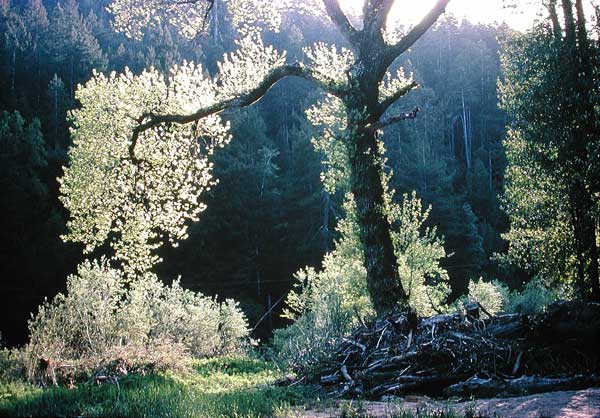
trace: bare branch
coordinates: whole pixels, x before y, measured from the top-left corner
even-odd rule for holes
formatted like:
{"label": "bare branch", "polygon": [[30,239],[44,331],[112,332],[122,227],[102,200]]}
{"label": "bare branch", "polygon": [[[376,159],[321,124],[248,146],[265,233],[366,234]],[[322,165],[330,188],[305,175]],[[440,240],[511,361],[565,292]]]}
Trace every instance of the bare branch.
{"label": "bare branch", "polygon": [[396,123],[406,120],[411,120],[416,118],[420,109],[419,107],[415,107],[414,109],[409,112],[402,113],[391,117],[374,124],[370,126],[371,130],[375,131],[379,130]]}
{"label": "bare branch", "polygon": [[178,124],[185,124],[197,121],[208,116],[219,113],[226,109],[241,108],[251,105],[262,98],[275,84],[284,78],[292,76],[300,77],[313,82],[330,94],[340,97],[345,93],[344,87],[339,86],[333,80],[329,81],[324,81],[324,76],[312,69],[301,64],[293,64],[291,65],[284,65],[273,69],[269,73],[255,88],[239,96],[210,105],[199,109],[195,112],[190,114],[169,114],[161,115],[149,113],[141,116],[137,121],[138,124],[133,131],[130,145],[129,146],[129,156],[133,163],[139,163],[140,159],[136,157],[135,150],[140,134],[151,129],[163,124],[173,123]]}
{"label": "bare branch", "polygon": [[419,39],[423,36],[426,32],[437,20],[445,11],[446,7],[450,0],[438,0],[434,6],[426,16],[415,26],[396,44],[388,48],[384,55],[384,61],[388,66],[400,55],[405,52]]}
{"label": "bare branch", "polygon": [[416,81],[412,81],[412,82],[403,87],[399,89],[380,103],[379,108],[379,115],[383,115],[387,109],[399,99],[407,94],[411,91],[419,86]]}
{"label": "bare branch", "polygon": [[359,32],[354,28],[343,11],[340,6],[339,0],[323,0],[328,16],[352,45],[356,45],[357,44]]}

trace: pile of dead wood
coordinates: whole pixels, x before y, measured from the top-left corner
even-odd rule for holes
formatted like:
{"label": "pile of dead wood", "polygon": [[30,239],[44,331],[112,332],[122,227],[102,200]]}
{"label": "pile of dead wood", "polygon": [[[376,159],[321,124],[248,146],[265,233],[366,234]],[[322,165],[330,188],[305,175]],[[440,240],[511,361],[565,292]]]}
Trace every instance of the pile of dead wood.
{"label": "pile of dead wood", "polygon": [[384,396],[411,393],[457,396],[492,396],[504,394],[521,394],[556,390],[575,389],[600,384],[600,304],[584,303],[568,304],[564,303],[551,306],[546,314],[533,317],[517,314],[489,317],[476,305],[468,307],[467,313],[440,315],[421,320],[413,313],[399,313],[360,327],[351,335],[341,340],[316,378],[332,396],[347,396],[377,399]]}

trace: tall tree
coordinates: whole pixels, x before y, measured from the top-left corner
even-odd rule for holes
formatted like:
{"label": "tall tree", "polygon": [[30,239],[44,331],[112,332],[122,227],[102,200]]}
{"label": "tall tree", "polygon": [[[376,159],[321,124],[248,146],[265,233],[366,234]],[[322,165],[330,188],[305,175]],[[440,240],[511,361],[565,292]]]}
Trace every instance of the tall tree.
{"label": "tall tree", "polygon": [[[531,32],[517,38],[505,56],[507,80],[502,88],[503,104],[513,119],[510,136],[514,148],[520,147],[550,182],[554,183],[554,187],[539,190],[562,191],[561,199],[565,199],[576,259],[576,285],[580,298],[600,300],[600,285],[598,273],[597,214],[599,183],[598,150],[600,149],[598,115],[598,51],[595,43],[588,34],[582,0],[562,0],[560,4],[564,20],[561,24],[558,18],[558,1],[547,1],[549,20]],[[513,227],[519,229],[519,219],[514,217],[519,211],[513,211]],[[509,189],[508,194],[514,197],[520,196]],[[519,172],[513,169],[513,176],[519,176]],[[514,181],[508,185],[521,183]]]}
{"label": "tall tree", "polygon": [[10,8],[10,3],[8,6],[0,7],[0,13],[5,13],[1,20],[4,20],[4,37],[3,41],[10,56],[10,89],[13,96],[15,95],[16,80],[17,72],[17,62],[18,54],[25,50],[31,41],[31,35],[23,20],[20,15]]}
{"label": "tall tree", "polygon": [[47,42],[48,52],[55,66],[54,70],[61,75],[63,79],[68,80],[69,96],[73,98],[75,87],[84,77],[88,77],[92,68],[101,69],[105,64],[105,59],[97,40],[93,35],[87,21],[79,11],[77,0],[68,0],[63,3],[58,2],[51,13]]}
{"label": "tall tree", "polygon": [[32,59],[32,64],[38,91],[37,103],[40,103],[42,89],[41,80],[41,58],[43,46],[43,39],[47,31],[49,23],[47,11],[41,0],[28,0],[26,7],[23,13],[23,17],[25,24],[29,31],[31,38],[31,45],[29,52]]}
{"label": "tall tree", "polygon": [[[221,65],[214,99],[187,112],[171,112],[166,107],[145,108],[142,102],[136,118],[137,126],[128,125],[132,131],[129,140],[129,161],[138,168],[143,161],[137,155],[138,144],[149,134],[159,136],[173,124],[198,124],[205,118],[229,108],[248,106],[263,96],[275,83],[288,76],[307,78],[342,103],[346,117],[344,141],[351,169],[350,188],[355,200],[357,220],[364,249],[364,259],[370,296],[378,313],[390,311],[399,303],[406,306],[407,295],[401,284],[385,207],[382,165],[383,159],[378,137],[380,131],[393,124],[416,116],[416,110],[385,116],[388,109],[400,98],[416,87],[416,83],[401,76],[394,77],[388,70],[397,58],[411,48],[444,11],[449,0],[438,0],[429,13],[416,25],[395,42],[386,32],[389,12],[395,2],[391,0],[367,0],[363,7],[362,28],[355,27],[343,11],[338,0],[324,0],[323,5],[328,16],[345,38],[350,49],[339,52],[336,48],[317,44],[310,51],[311,65],[284,63],[284,55],[274,55],[271,48],[262,46],[251,34],[252,49],[244,51],[245,40],[238,55],[225,58]],[[134,36],[139,36],[142,25],[164,19],[176,23],[182,32],[193,36],[206,11],[206,2],[192,2],[167,4],[148,1],[139,7],[128,0],[118,0],[113,3],[113,10],[117,16],[117,24]],[[273,23],[271,8],[257,1],[255,10],[231,1],[233,20],[238,18],[244,32],[250,32],[248,20]],[[96,215],[89,213],[72,213],[75,217]],[[260,12],[266,12],[270,19],[264,19]],[[271,62],[264,59],[271,56]]]}

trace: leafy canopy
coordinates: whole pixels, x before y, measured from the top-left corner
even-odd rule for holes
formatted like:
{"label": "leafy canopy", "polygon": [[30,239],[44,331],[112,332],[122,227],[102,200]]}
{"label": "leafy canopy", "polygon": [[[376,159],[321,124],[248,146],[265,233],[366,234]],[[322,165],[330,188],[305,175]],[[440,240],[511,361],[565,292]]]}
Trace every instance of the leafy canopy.
{"label": "leafy canopy", "polygon": [[214,77],[208,77],[201,66],[189,63],[173,67],[168,79],[152,68],[137,76],[128,71],[120,75],[95,73],[93,78],[76,92],[81,108],[72,112],[74,145],[69,154],[70,164],[61,180],[61,200],[71,214],[66,240],[85,243],[85,252],[91,252],[108,240],[129,273],[147,270],[161,260],[153,253],[165,237],[174,245],[186,238],[188,222],[196,220],[205,207],[200,200],[201,194],[215,184],[209,159],[215,148],[223,146],[230,141],[229,126],[217,115],[210,115],[193,124],[167,124],[139,133],[137,140],[132,142],[132,134],[140,122],[155,113],[190,113],[196,109],[234,98],[237,94],[253,89],[273,66],[282,64],[286,55],[264,45],[255,35],[248,35],[238,42],[238,50],[225,56],[218,66],[220,72]]}
{"label": "leafy canopy", "polygon": [[[303,75],[333,93],[348,83],[347,72],[355,60],[351,51],[319,43],[305,49],[309,64],[286,65],[286,54],[264,44],[258,27],[276,30],[280,22],[281,11],[295,9],[303,13],[324,11],[321,1],[299,7],[283,0],[267,4],[257,0],[247,2],[227,0],[228,10],[241,35],[235,52],[223,55],[216,76],[208,76],[201,66],[189,63],[173,67],[167,79],[152,67],[136,76],[127,70],[122,75],[97,73],[75,94],[82,107],[72,113],[74,145],[69,154],[70,163],[61,181],[61,200],[71,215],[67,240],[83,243],[87,253],[108,241],[128,273],[144,272],[161,260],[154,252],[166,237],[173,246],[186,237],[188,223],[196,220],[205,207],[201,202],[201,194],[214,185],[209,158],[215,148],[225,145],[229,140],[229,125],[223,123],[217,113],[227,107],[244,106],[253,102],[284,75]],[[117,29],[132,37],[139,38],[143,27],[170,23],[187,36],[193,38],[203,26],[211,2],[206,1],[170,2],[147,0],[115,0],[110,6]],[[380,98],[394,98],[395,90],[410,83],[401,71],[394,77],[389,73],[380,86]],[[324,122],[342,129],[338,115],[328,112]],[[335,114],[343,111],[343,105],[339,101],[330,105]],[[158,115],[178,115],[157,123]]]}

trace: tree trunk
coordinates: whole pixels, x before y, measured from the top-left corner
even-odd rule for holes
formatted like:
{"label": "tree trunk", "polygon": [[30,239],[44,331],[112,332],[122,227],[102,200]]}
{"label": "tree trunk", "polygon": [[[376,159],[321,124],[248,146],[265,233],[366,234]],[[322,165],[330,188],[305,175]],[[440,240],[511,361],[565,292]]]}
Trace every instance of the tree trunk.
{"label": "tree trunk", "polygon": [[390,227],[386,212],[384,195],[382,158],[375,132],[369,128],[369,117],[351,117],[355,115],[364,115],[364,109],[370,109],[365,100],[365,89],[357,91],[346,104],[348,116],[348,132],[352,132],[346,141],[351,169],[351,188],[356,206],[357,221],[360,229],[360,238],[363,245],[365,267],[367,272],[367,285],[373,305],[379,316],[388,313],[399,304],[407,305],[407,297],[400,281],[397,261],[392,241]]}
{"label": "tree trunk", "polygon": [[462,112],[463,132],[464,148],[466,164],[467,170],[470,170],[471,166],[471,150],[468,123],[469,120],[465,103],[464,91],[461,92],[462,104]]}
{"label": "tree trunk", "polygon": [[571,195],[572,217],[577,258],[578,262],[577,265],[578,285],[581,297],[585,300],[589,300],[600,301],[600,287],[598,267],[598,250],[596,242],[596,225],[595,220],[592,214],[594,206],[590,196],[582,180],[574,180],[572,187]]}
{"label": "tree trunk", "polygon": [[16,55],[17,47],[15,46],[14,45],[12,53],[11,66],[11,91],[14,99],[14,95],[16,80]]}
{"label": "tree trunk", "polygon": [[575,17],[573,11],[573,3],[569,0],[563,0],[567,28],[566,51],[572,63],[566,68],[570,68],[571,85],[575,87],[575,91],[569,95],[569,108],[578,123],[572,132],[573,138],[574,163],[580,176],[574,177],[570,187],[571,212],[578,264],[577,268],[578,284],[581,296],[585,300],[591,300],[600,301],[600,290],[598,258],[598,250],[596,240],[596,220],[594,214],[594,204],[593,191],[590,186],[590,179],[586,177],[587,163],[591,157],[588,150],[589,144],[594,141],[597,134],[596,117],[594,106],[594,100],[590,95],[594,90],[594,85],[592,55],[589,38],[586,27],[586,20],[581,0],[575,0]]}

